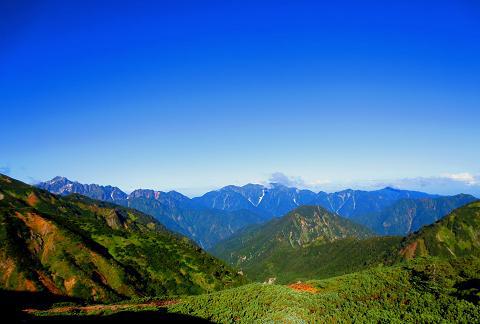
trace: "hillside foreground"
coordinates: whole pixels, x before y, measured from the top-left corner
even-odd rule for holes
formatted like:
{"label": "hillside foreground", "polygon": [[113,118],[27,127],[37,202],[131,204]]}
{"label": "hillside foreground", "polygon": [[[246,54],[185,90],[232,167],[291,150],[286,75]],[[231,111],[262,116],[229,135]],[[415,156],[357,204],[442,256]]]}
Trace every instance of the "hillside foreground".
{"label": "hillside foreground", "polygon": [[80,304],[58,304],[42,310],[31,309],[23,312],[31,320],[76,319],[110,321],[108,320],[143,318],[147,313],[153,316],[156,314],[186,316],[191,319],[212,321],[218,323],[285,322],[290,323],[313,322],[450,322],[476,323],[480,322],[480,259],[476,257],[461,258],[450,260],[428,257],[413,260],[388,267],[380,266],[359,272],[322,280],[313,280],[282,285],[255,283],[208,294],[181,297],[173,299],[155,298],[132,300],[116,307],[109,305],[84,307]]}

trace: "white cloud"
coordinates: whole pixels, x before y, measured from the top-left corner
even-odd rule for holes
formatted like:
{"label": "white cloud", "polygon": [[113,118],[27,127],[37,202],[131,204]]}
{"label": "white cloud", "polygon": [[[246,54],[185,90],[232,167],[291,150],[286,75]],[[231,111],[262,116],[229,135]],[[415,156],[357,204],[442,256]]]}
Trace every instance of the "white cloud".
{"label": "white cloud", "polygon": [[290,187],[315,189],[317,187],[323,185],[331,183],[329,180],[323,180],[305,181],[302,177],[296,176],[289,176],[281,172],[275,172],[271,174],[268,180],[268,183],[278,183]]}
{"label": "white cloud", "polygon": [[296,177],[288,176],[285,174],[281,172],[273,172],[268,180],[269,183],[278,183],[286,186],[295,187],[303,187],[305,184],[304,180],[300,177]]}
{"label": "white cloud", "polygon": [[331,181],[325,180],[309,181],[297,176],[290,176],[280,172],[274,172],[270,177],[267,183],[263,182],[265,184],[274,182],[293,187],[309,189],[316,192],[321,191],[333,192],[350,188],[351,189],[374,190],[386,187],[391,187],[408,190],[417,190],[432,193],[450,195],[450,194],[467,193],[480,197],[480,176],[467,172],[443,174],[438,176],[389,179],[354,180],[348,181]]}
{"label": "white cloud", "polygon": [[480,176],[476,176],[471,174],[472,173],[465,172],[464,173],[448,174],[444,174],[443,177],[450,179],[454,181],[462,182],[468,185],[475,185],[479,183],[480,181]]}

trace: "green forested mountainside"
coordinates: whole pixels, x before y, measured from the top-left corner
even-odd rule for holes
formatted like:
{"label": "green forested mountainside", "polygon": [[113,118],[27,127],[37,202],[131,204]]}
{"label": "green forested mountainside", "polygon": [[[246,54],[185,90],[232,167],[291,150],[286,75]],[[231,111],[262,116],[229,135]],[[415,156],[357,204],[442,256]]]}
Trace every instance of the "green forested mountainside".
{"label": "green forested mountainside", "polygon": [[272,221],[264,225],[240,232],[232,238],[221,243],[214,249],[214,254],[243,270],[247,276],[254,280],[264,281],[274,277],[281,283],[312,278],[322,278],[357,271],[378,264],[391,264],[399,260],[422,256],[454,257],[480,254],[480,202],[474,202],[457,209],[444,218],[407,237],[370,237],[363,235],[357,236],[358,229],[350,232],[350,237],[340,236],[333,240],[326,240],[322,233],[332,233],[330,223],[316,222],[325,226],[323,231],[306,231],[310,234],[309,239],[300,244],[290,238],[300,238],[307,227],[295,226],[302,219],[311,212],[312,207],[300,208],[280,219]]}
{"label": "green forested mountainside", "polygon": [[457,209],[444,218],[431,225],[425,226],[419,231],[405,238],[400,253],[404,258],[409,259],[416,257],[430,255],[448,258],[454,258],[469,255],[480,255],[480,202],[476,201],[465,206]]}
{"label": "green forested mountainside", "polygon": [[425,197],[417,199],[401,199],[380,211],[375,213],[366,213],[351,220],[366,226],[381,235],[407,235],[418,230],[423,226],[431,224],[442,218],[454,210],[469,203],[477,200],[474,196],[464,194],[442,197]]}
{"label": "green forested mountainside", "polygon": [[248,277],[255,281],[267,282],[271,280],[281,284],[312,279],[321,279],[359,271],[380,264],[390,264],[390,256],[396,252],[402,237],[374,237],[360,240],[353,238],[340,239],[336,241],[323,244],[294,248],[286,246],[270,251],[259,258],[238,264]]}
{"label": "green forested mountainside", "polygon": [[253,284],[206,295],[187,297],[183,302],[171,307],[170,311],[194,315],[220,323],[240,322],[245,323],[257,322],[327,323],[334,322],[345,323],[360,322],[383,323],[432,323],[447,322],[478,323],[480,319],[480,290],[478,284],[480,277],[480,263],[478,258],[447,261],[439,259],[418,260],[405,264],[388,267],[377,267],[364,271],[324,280],[312,280],[303,285],[298,285],[299,290],[287,286],[258,284]]}
{"label": "green forested mountainside", "polygon": [[480,262],[478,258],[462,258],[451,260],[435,258],[420,258],[401,264],[387,267],[381,266],[355,273],[322,280],[312,280],[287,286],[256,283],[208,294],[182,297],[170,306],[156,306],[154,302],[145,307],[145,299],[138,304],[131,304],[119,314],[102,313],[102,309],[84,310],[74,307],[58,315],[59,309],[36,312],[37,315],[49,316],[56,315],[58,319],[63,320],[81,317],[83,319],[119,319],[113,315],[130,316],[144,319],[151,318],[157,314],[183,314],[219,323],[358,323],[480,323],[480,288],[478,284],[480,280]]}
{"label": "green forested mountainside", "polygon": [[[281,218],[273,220],[257,227],[247,229],[220,243],[213,250],[214,254],[245,271],[252,279],[264,281],[269,276],[283,281],[293,279],[299,275],[303,278],[308,273],[320,278],[327,275],[340,274],[352,270],[352,264],[341,270],[341,266],[347,263],[348,256],[341,253],[348,253],[349,247],[357,247],[359,239],[365,239],[373,236],[372,232],[364,227],[331,213],[319,206],[302,206],[289,213]],[[377,240],[380,247],[398,239],[386,238],[363,243],[366,255],[379,249],[372,243]],[[369,265],[372,260],[360,260],[363,266]],[[322,255],[326,258],[321,266],[315,262],[321,260]]]}
{"label": "green forested mountainside", "polygon": [[152,295],[193,294],[216,290],[242,283],[243,278],[222,262],[210,256],[188,239],[172,233],[151,217],[132,209],[97,201],[78,195],[64,197],[56,196],[0,174],[0,275],[0,288],[8,290],[47,291],[55,294],[72,296],[90,300],[109,301],[127,297]]}
{"label": "green forested mountainside", "polygon": [[329,212],[323,208],[318,206],[302,206],[280,218],[274,219],[264,224],[254,227],[250,227],[241,231],[232,237],[220,243],[213,249],[213,253],[222,256],[230,262],[235,263],[241,259],[246,260],[261,258],[263,254],[284,247],[289,247],[294,248],[331,242],[344,238],[364,238],[373,236],[373,232],[364,227]]}

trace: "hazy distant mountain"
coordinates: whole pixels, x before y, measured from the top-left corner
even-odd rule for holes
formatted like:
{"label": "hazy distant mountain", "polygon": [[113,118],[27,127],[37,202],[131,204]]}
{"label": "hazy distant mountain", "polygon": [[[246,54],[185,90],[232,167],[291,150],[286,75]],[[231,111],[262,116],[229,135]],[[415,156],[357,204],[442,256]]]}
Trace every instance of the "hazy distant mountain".
{"label": "hazy distant mountain", "polygon": [[433,198],[438,196],[420,192],[396,189],[388,187],[383,189],[372,191],[353,190],[349,189],[332,193],[321,192],[317,193],[309,190],[301,190],[284,186],[280,184],[273,184],[269,187],[250,184],[240,187],[236,186],[229,186],[210,192],[192,200],[207,207],[231,211],[241,209],[248,209],[264,215],[269,218],[282,216],[297,207],[303,205],[317,205],[347,218],[354,218],[360,215],[381,211],[386,207],[401,199]]}
{"label": "hazy distant mountain", "polygon": [[95,184],[83,184],[76,182],[71,181],[64,177],[57,176],[51,180],[46,182],[39,183],[37,186],[38,187],[56,194],[66,195],[72,193],[76,193],[84,195],[89,197],[95,199],[112,202],[116,202],[127,198],[127,194],[118,188],[110,186],[102,186]]}
{"label": "hazy distant mountain", "polygon": [[242,187],[230,185],[222,188],[218,190],[209,192],[200,197],[192,199],[197,203],[212,208],[231,211],[242,209],[248,209],[264,215],[266,219],[281,216],[299,206],[307,204],[315,198],[316,194],[309,190],[301,190],[274,183],[269,187],[256,184],[248,184]]}
{"label": "hazy distant mountain", "polygon": [[438,195],[433,195],[421,192],[395,189],[387,186],[386,188],[372,191],[354,190],[349,189],[329,194],[322,192],[318,193],[316,197],[311,203],[317,205],[323,206],[329,210],[347,218],[355,218],[366,213],[378,212],[391,205],[401,199],[413,199],[438,197]]}
{"label": "hazy distant mountain", "polygon": [[[143,189],[136,190],[128,195],[116,187],[73,182],[63,177],[56,177],[52,180],[36,185],[41,188],[57,194],[66,195],[72,193],[78,193],[90,197],[138,209],[155,217],[169,229],[176,231],[194,240],[204,248],[210,248],[218,242],[227,238],[240,229],[253,224],[258,224],[284,215],[302,205],[315,205],[366,226],[380,234],[394,234],[403,235],[415,230],[423,225],[431,223],[447,214],[455,208],[460,207],[476,198],[470,196],[459,199],[452,197],[442,197],[421,192],[395,189],[390,187],[373,191],[352,190],[350,189],[332,193],[318,192],[297,189],[274,183],[267,186],[256,184],[249,184],[242,186],[227,186],[217,190],[208,192],[202,196],[191,199],[175,191],[165,192]],[[425,203],[438,198],[439,204]],[[400,205],[394,205],[401,201]]]}
{"label": "hazy distant mountain", "polygon": [[455,209],[477,200],[474,196],[463,194],[459,195],[433,198],[407,199],[402,199],[376,213],[367,213],[359,217],[354,218],[355,221],[365,225],[377,233],[384,235],[405,235],[419,230],[422,226],[431,224],[441,219]]}

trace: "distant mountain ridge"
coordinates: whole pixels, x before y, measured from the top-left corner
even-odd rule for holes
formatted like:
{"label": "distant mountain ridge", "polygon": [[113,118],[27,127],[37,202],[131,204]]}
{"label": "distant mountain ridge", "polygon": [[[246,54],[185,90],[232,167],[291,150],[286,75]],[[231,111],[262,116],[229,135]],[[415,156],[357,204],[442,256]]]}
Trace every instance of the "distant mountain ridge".
{"label": "distant mountain ridge", "polygon": [[374,212],[379,211],[399,200],[404,198],[415,199],[440,197],[437,195],[433,195],[421,192],[396,189],[389,187],[383,189],[372,191],[355,190],[349,189],[332,193],[321,192],[316,193],[310,190],[287,187],[280,184],[272,183],[270,187],[253,184],[248,184],[244,186],[227,186],[217,190],[209,192],[200,197],[194,198],[192,200],[207,207],[231,211],[242,209],[256,210],[272,217],[282,216],[293,209],[302,205],[318,205],[347,218],[354,218],[367,212]]}
{"label": "distant mountain ridge", "polygon": [[378,212],[363,214],[353,219],[357,222],[363,224],[381,235],[407,235],[420,229],[422,226],[431,224],[439,220],[457,208],[477,200],[474,196],[463,194],[444,197],[412,199],[401,199],[389,206]]}
{"label": "distant mountain ridge", "polygon": [[240,187],[231,185],[222,188],[218,190],[209,192],[202,196],[192,200],[204,206],[218,209],[232,211],[240,209],[238,208],[253,210],[266,215],[269,218],[281,216],[299,206],[308,204],[315,198],[317,194],[309,190],[302,190],[285,186],[277,183],[272,183],[270,187],[256,184],[248,184]]}
{"label": "distant mountain ridge", "polygon": [[[436,208],[436,203],[424,203],[425,211],[414,216],[415,221],[404,230],[405,226],[409,221],[410,213],[400,213],[393,206],[401,200],[407,205],[416,205],[418,200],[433,201],[443,197],[421,192],[396,189],[389,187],[372,191],[355,190],[349,189],[332,193],[321,192],[316,193],[310,190],[293,188],[276,183],[266,186],[258,184],[249,184],[242,186],[230,185],[191,199],[176,191],[165,192],[148,189],[138,189],[128,194],[116,187],[93,184],[83,184],[71,181],[64,177],[56,177],[51,180],[37,184],[38,187],[56,194],[66,195],[75,193],[137,209],[153,216],[169,229],[180,233],[192,239],[205,248],[210,248],[220,241],[229,237],[239,230],[248,226],[262,223],[276,217],[282,216],[302,205],[315,205],[320,206],[331,212],[365,225],[381,235],[390,234],[404,235],[436,220],[463,204],[473,201],[475,197],[466,195],[462,200],[445,196],[445,208]],[[391,226],[382,226],[387,220]]]}
{"label": "distant mountain ridge", "polygon": [[36,186],[42,189],[47,190],[53,193],[63,195],[67,195],[72,193],[76,193],[81,194],[87,196],[91,198],[105,201],[114,202],[119,200],[126,199],[128,195],[117,187],[107,186],[102,186],[95,184],[82,184],[78,182],[74,182],[64,177],[56,176],[52,180],[45,182],[41,182]]}

